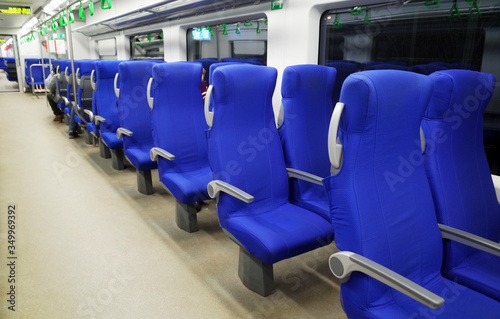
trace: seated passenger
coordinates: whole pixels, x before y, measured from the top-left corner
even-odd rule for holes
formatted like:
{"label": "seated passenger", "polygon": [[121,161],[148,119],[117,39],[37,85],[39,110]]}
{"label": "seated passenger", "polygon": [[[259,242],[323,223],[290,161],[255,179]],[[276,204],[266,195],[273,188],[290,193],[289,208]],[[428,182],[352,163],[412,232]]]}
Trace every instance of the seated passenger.
{"label": "seated passenger", "polygon": [[63,112],[58,108],[57,103],[58,101],[55,100],[56,95],[56,91],[57,85],[56,86],[57,79],[54,75],[52,71],[49,76],[45,79],[45,86],[47,89],[47,99],[52,110],[55,116],[54,120],[52,121],[59,122],[63,122]]}

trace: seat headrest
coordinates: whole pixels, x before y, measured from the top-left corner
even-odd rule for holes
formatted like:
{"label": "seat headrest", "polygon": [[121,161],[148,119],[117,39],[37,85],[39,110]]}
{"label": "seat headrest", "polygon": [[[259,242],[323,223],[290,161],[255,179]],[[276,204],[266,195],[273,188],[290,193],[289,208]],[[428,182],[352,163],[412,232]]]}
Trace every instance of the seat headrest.
{"label": "seat headrest", "polygon": [[[341,120],[341,129],[348,133],[391,135],[396,131],[405,132],[409,129],[418,130],[428,102],[432,93],[432,80],[427,76],[410,72],[395,70],[376,70],[372,71],[365,71],[352,74],[344,81],[339,101],[346,104]],[[421,112],[416,116],[414,112]]]}
{"label": "seat headrest", "polygon": [[118,68],[120,63],[124,62],[125,61],[117,60],[101,60],[95,62],[96,78],[99,79],[114,79],[114,78],[117,72],[118,74]]}
{"label": "seat headrest", "polygon": [[[283,73],[283,79],[287,79],[282,82],[281,94],[283,98],[293,98],[299,92],[307,92],[307,94],[312,94],[311,91],[315,91],[320,92],[324,91],[324,87],[318,87],[317,80],[320,79],[330,78],[334,84],[337,72],[336,69],[320,65],[306,64],[302,65],[288,66]],[[332,95],[333,84],[329,90],[329,94]],[[309,90],[303,90],[306,85]]]}
{"label": "seat headrest", "polygon": [[455,111],[456,106],[461,107],[461,112],[479,112],[483,113],[488,104],[495,88],[496,78],[490,74],[467,70],[445,70],[432,73],[429,77],[431,78],[434,84],[434,90],[433,97],[426,111],[425,118],[434,119],[445,119],[448,115],[452,120],[454,112],[464,120],[471,118],[470,115],[465,115]]}
{"label": "seat headrest", "polygon": [[83,76],[90,75],[93,69],[94,61],[95,60],[77,60],[79,61],[75,61],[75,71],[80,68],[79,72],[80,76]]}

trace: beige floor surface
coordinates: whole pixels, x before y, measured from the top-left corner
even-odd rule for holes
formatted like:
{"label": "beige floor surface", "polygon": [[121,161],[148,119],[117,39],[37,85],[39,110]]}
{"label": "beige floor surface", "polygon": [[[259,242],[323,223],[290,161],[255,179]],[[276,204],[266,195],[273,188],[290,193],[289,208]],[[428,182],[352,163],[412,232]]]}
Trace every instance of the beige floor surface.
{"label": "beige floor surface", "polygon": [[[84,143],[84,139],[68,140],[66,125],[52,122],[53,117],[43,98],[21,93],[0,93],[0,296],[0,318],[306,318],[345,318],[339,299],[339,283],[329,271],[327,259],[336,249],[333,245],[274,264],[276,292],[266,299],[246,289],[237,277],[238,247],[220,230],[213,202],[198,215],[200,231],[190,234],[178,229],[174,220],[174,198],[159,185],[157,172],[152,172],[155,194],[148,196],[137,193],[135,169],[129,167],[122,171],[112,170],[110,160],[100,158],[98,148]],[[8,284],[7,221],[8,205],[15,205],[16,217],[16,300],[15,313],[7,309]]]}

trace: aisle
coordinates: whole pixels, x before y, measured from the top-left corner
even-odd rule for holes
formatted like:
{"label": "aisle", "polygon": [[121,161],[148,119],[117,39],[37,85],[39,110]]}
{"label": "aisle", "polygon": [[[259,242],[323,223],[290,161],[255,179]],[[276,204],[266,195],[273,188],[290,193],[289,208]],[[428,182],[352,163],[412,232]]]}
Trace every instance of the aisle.
{"label": "aisle", "polygon": [[[130,167],[121,172],[111,169],[111,161],[100,158],[98,148],[84,143],[84,138],[68,140],[66,125],[52,121],[53,117],[42,96],[38,98],[29,94],[0,94],[0,294],[0,318],[263,318],[345,318],[339,302],[339,283],[328,270],[327,259],[336,248],[330,246],[275,265],[275,281],[278,288],[274,295],[264,298],[244,288],[237,276],[238,247],[222,233],[217,220],[213,202],[198,215],[200,232],[189,234],[176,227],[174,217],[174,198],[161,187],[156,171],[152,173],[155,194],[148,196],[137,193],[135,170]],[[6,296],[9,291],[7,285],[7,219],[8,205],[15,205],[16,226],[15,265],[15,313],[7,309]]]}

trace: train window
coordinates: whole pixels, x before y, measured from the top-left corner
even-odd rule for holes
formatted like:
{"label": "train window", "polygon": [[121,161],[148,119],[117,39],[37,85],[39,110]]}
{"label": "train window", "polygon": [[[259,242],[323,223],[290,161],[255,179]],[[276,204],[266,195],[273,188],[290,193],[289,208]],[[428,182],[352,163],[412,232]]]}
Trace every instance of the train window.
{"label": "train window", "polygon": [[[496,61],[500,55],[500,8],[493,0],[483,0],[479,2],[455,2],[451,0],[439,1],[399,1],[363,7],[355,7],[330,10],[323,14],[321,20],[320,45],[318,63],[324,65],[333,65],[339,60],[356,62],[359,70],[373,68],[373,64],[384,62],[403,69],[412,70],[412,66],[423,64],[436,64],[446,68],[470,69],[493,74],[500,80],[500,64]],[[485,148],[492,172],[500,175],[500,89],[498,85],[485,113],[484,124]]]}
{"label": "train window", "polygon": [[131,59],[135,60],[152,59],[160,60],[164,60],[164,49],[163,32],[158,31],[145,34],[136,35],[131,37],[130,36]]}
{"label": "train window", "polygon": [[188,29],[187,34],[187,59],[191,61],[203,58],[212,58],[221,59],[225,58],[252,59],[255,61],[259,61],[263,64],[267,64],[267,19],[263,18],[248,20],[233,23],[229,23],[217,25],[197,27]]}

